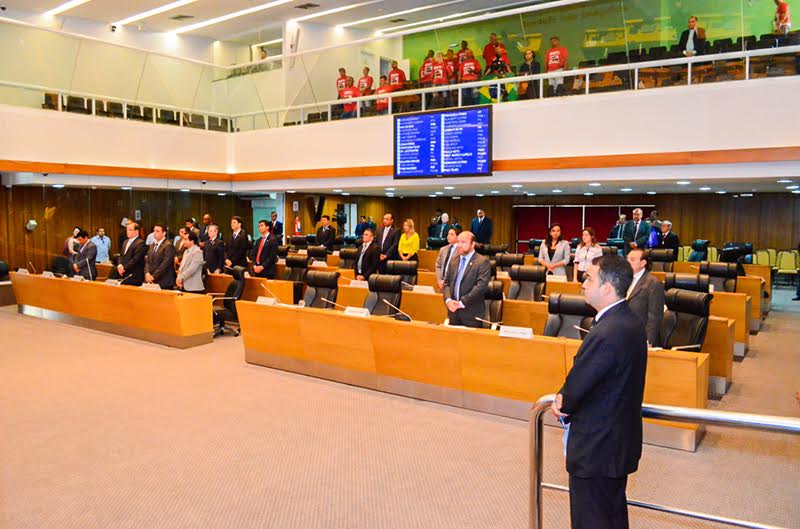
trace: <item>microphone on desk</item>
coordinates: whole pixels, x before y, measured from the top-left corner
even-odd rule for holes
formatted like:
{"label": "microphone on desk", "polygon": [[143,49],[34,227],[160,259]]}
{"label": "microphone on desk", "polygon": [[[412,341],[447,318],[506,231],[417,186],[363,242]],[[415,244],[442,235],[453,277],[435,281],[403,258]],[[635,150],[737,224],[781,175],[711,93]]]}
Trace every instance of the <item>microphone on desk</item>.
{"label": "microphone on desk", "polygon": [[329,300],[325,298],[321,298],[322,300],[323,301],[327,303],[343,309],[346,309],[346,307],[342,305]]}
{"label": "microphone on desk", "polygon": [[581,327],[577,325],[572,325],[574,326],[572,327],[581,332],[587,333],[587,335],[590,331]]}
{"label": "microphone on desk", "polygon": [[270,296],[279,301],[279,299],[277,295],[268,288],[266,286],[262,281],[261,286]]}
{"label": "microphone on desk", "polygon": [[490,325],[490,328],[494,328],[494,326],[498,325],[502,325],[502,321],[497,322],[493,322],[489,320],[483,319],[475,316],[475,320],[485,323]]}
{"label": "microphone on desk", "polygon": [[410,287],[413,291],[414,285],[411,284],[404,281],[401,281],[401,284],[404,286]]}
{"label": "microphone on desk", "polygon": [[131,277],[132,277],[133,274],[129,274],[129,275],[120,280],[120,286],[125,281]]}
{"label": "microphone on desk", "polygon": [[33,267],[33,273],[36,274],[37,274],[37,272],[35,266],[31,263],[33,262],[28,261],[28,263],[31,267],[32,269]]}
{"label": "microphone on desk", "polygon": [[[93,279],[91,271],[91,266],[87,266],[87,268],[89,275],[89,280],[92,281],[93,281]],[[77,263],[75,264],[80,265],[80,263],[88,263],[88,259],[84,259],[84,260]]]}
{"label": "microphone on desk", "polygon": [[413,321],[413,319],[410,315],[403,311],[398,307],[389,302],[385,299],[382,299],[383,302],[389,306],[394,309],[400,314],[408,318],[408,321]]}
{"label": "microphone on desk", "polygon": [[703,344],[696,344],[692,345],[677,346],[670,348],[673,350],[680,350],[696,348],[701,348]]}

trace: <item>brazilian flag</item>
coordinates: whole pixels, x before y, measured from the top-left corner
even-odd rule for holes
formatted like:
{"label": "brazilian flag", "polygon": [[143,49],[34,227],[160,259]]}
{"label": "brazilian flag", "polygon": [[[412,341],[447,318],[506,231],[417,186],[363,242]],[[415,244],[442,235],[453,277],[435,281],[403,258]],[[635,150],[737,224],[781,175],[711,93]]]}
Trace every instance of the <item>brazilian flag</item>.
{"label": "brazilian flag", "polygon": [[[478,100],[479,104],[486,104],[497,103],[497,85],[495,84],[480,87],[478,94]],[[516,101],[518,98],[517,83],[501,83],[500,85],[502,101]],[[485,76],[482,80],[487,80],[496,79],[504,77],[492,73]],[[512,77],[514,74],[508,74],[507,77]]]}

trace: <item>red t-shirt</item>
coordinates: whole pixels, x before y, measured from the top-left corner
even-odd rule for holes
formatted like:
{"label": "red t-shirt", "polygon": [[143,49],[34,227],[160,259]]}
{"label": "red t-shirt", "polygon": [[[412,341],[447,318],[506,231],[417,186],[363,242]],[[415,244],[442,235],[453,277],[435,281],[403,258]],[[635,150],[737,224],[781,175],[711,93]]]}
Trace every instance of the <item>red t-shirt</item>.
{"label": "red t-shirt", "polygon": [[549,72],[565,68],[568,58],[568,52],[566,48],[562,47],[558,47],[549,49],[546,54],[545,61],[547,71]]}
{"label": "red t-shirt", "polygon": [[510,63],[505,45],[500,42],[494,44],[490,43],[485,46],[483,53],[483,57],[487,68],[491,65],[496,55],[496,51],[500,51],[504,61],[508,64]]}
{"label": "red t-shirt", "polygon": [[336,79],[336,89],[338,93],[346,87],[346,81],[347,77],[341,77],[341,76]]}
{"label": "red t-shirt", "polygon": [[358,81],[357,86],[361,93],[368,96],[373,84],[373,78],[370,76],[362,76]]}
{"label": "red t-shirt", "polygon": [[419,73],[419,83],[428,83],[432,82],[433,78],[433,65],[434,63],[432,59],[425,59],[420,68]]}
{"label": "red t-shirt", "polygon": [[[376,110],[380,111],[388,109],[389,101],[389,97],[385,98],[378,98],[376,101]],[[392,92],[393,88],[388,84],[384,86],[380,86],[375,90],[378,95]]]}
{"label": "red t-shirt", "polygon": [[[360,97],[361,93],[357,87],[353,86],[354,87],[346,87],[340,91],[340,99],[347,99],[351,98]],[[355,112],[357,107],[358,103],[355,102],[351,103],[343,104],[344,112]]]}
{"label": "red t-shirt", "polygon": [[406,76],[403,70],[398,68],[390,71],[388,75],[388,82],[394,91],[395,90],[402,89],[406,81]]}
{"label": "red t-shirt", "polygon": [[445,59],[445,66],[447,77],[450,82],[454,82],[457,78],[458,71],[459,67],[459,63],[458,60],[454,58],[455,59]]}
{"label": "red t-shirt", "polygon": [[459,69],[461,81],[468,82],[473,81],[477,81],[481,75],[482,69],[480,62],[474,58],[466,61],[461,64]]}
{"label": "red t-shirt", "polygon": [[459,50],[456,57],[459,65],[466,61],[467,59],[467,52],[469,49],[468,47],[467,50]]}
{"label": "red t-shirt", "polygon": [[779,24],[785,25],[789,25],[791,23],[790,16],[790,11],[788,3],[784,1],[777,5],[776,14],[776,18]]}
{"label": "red t-shirt", "polygon": [[432,81],[434,85],[443,85],[448,83],[447,77],[446,66],[444,62],[434,62],[432,68]]}

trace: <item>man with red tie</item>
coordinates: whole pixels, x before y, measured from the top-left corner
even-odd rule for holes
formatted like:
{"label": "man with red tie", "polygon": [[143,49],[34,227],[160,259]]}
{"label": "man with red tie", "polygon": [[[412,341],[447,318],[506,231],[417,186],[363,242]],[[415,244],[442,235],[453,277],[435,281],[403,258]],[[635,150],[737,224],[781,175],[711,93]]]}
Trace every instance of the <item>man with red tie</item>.
{"label": "man with red tie", "polygon": [[258,229],[261,236],[254,244],[252,252],[253,270],[256,276],[270,279],[274,279],[276,271],[277,255],[277,240],[270,234],[268,221],[264,220],[260,220],[258,224]]}

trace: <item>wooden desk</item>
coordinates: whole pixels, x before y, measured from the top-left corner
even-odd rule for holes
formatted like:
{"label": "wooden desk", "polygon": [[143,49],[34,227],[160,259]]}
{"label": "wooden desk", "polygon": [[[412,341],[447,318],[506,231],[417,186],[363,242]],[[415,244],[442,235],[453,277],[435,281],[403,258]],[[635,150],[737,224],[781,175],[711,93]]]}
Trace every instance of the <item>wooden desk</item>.
{"label": "wooden desk", "polygon": [[710,394],[725,395],[732,382],[732,369],[734,356],[735,338],[735,321],[730,319],[710,316],[705,338],[700,352],[709,355],[709,390]]}
{"label": "wooden desk", "polygon": [[560,293],[572,295],[582,295],[582,283],[568,281],[568,282],[547,281],[545,289],[545,294],[547,295]]}
{"label": "wooden desk", "polygon": [[541,302],[534,302],[518,300],[508,300],[504,300],[503,311],[503,321],[504,325],[532,328],[534,335],[540,336],[543,335],[548,315],[548,303],[543,301]]}
{"label": "wooden desk", "polygon": [[435,268],[436,260],[439,254],[439,250],[434,250],[420,249],[418,253],[419,260],[418,263],[418,271],[423,271],[424,270],[435,275]]}
{"label": "wooden desk", "polygon": [[772,289],[772,271],[771,266],[759,264],[743,264],[744,268],[747,275],[761,278],[763,281],[763,291],[766,295],[762,298],[762,314],[764,318],[767,315],[771,309]]}
{"label": "wooden desk", "polygon": [[187,348],[212,342],[213,329],[211,297],[203,295],[186,294],[175,291],[148,290],[130,286],[113,286],[99,282],[78,282],[66,279],[46,278],[39,275],[23,275],[12,273],[11,278],[19,312],[25,314],[62,322],[178,348]]}
{"label": "wooden desk", "polygon": [[100,281],[104,280],[108,278],[113,268],[113,264],[109,263],[96,263],[97,275],[97,280]]}
{"label": "wooden desk", "polygon": [[16,301],[14,296],[13,287],[11,281],[0,282],[0,307],[5,306],[11,305],[15,305]]}
{"label": "wooden desk", "polygon": [[[242,299],[248,301],[256,301],[260,296],[271,297],[277,297],[280,303],[293,304],[293,293],[294,283],[290,281],[278,280],[270,280],[265,278],[249,277],[245,279],[244,292],[243,290]],[[206,285],[207,292],[212,293],[224,293],[232,280],[232,276],[225,274],[208,274]],[[269,293],[261,286],[263,283],[274,295],[274,296]]]}
{"label": "wooden desk", "polygon": [[751,301],[749,315],[748,331],[752,334],[757,334],[760,329],[763,312],[762,305],[764,301],[765,283],[761,277],[753,276],[738,276],[736,284],[736,292],[747,295]]}

